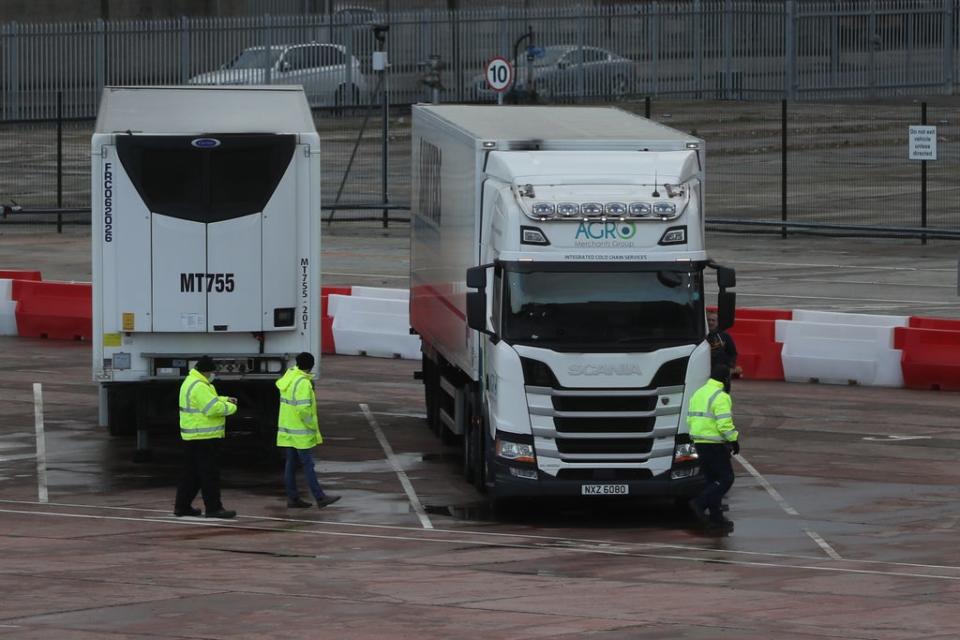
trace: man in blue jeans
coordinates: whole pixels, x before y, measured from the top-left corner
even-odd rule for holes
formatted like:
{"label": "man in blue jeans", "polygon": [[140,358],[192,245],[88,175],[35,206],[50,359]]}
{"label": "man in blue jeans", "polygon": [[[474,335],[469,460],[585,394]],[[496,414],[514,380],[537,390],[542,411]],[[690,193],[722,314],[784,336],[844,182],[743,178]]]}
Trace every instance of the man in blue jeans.
{"label": "man in blue jeans", "polygon": [[276,383],[280,393],[280,406],[278,424],[277,446],[286,448],[285,482],[288,508],[310,508],[311,503],[301,499],[297,487],[295,474],[297,465],[301,466],[311,492],[321,509],[339,500],[341,496],[325,494],[317,479],[312,452],[313,447],[323,441],[318,426],[316,400],[311,371],[315,363],[313,355],[304,351],[296,357],[296,366],[288,370]]}

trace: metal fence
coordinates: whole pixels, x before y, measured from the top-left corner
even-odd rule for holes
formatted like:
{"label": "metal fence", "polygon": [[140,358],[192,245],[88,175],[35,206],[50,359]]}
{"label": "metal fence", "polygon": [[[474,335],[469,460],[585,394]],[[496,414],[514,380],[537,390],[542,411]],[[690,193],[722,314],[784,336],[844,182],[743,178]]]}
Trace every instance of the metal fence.
{"label": "metal fence", "polygon": [[[55,116],[56,95],[63,94],[66,117],[93,117],[104,85],[208,83],[291,83],[308,85],[314,106],[331,106],[338,97],[320,87],[342,88],[341,101],[367,103],[379,100],[373,93],[372,53],[377,47],[372,24],[389,24],[385,45],[391,59],[386,82],[392,103],[412,103],[429,97],[422,83],[422,62],[434,54],[446,65],[440,99],[447,102],[494,100],[483,81],[484,63],[495,55],[512,56],[515,42],[531,28],[534,44],[531,88],[552,101],[655,96],[737,99],[829,100],[915,94],[953,94],[957,73],[960,0],[663,0],[595,6],[549,6],[528,10],[513,8],[455,11],[171,19],[164,20],[0,25],[0,117],[4,120],[49,119]],[[358,71],[345,62],[305,63],[286,44],[325,43],[337,44],[347,61],[357,59]],[[518,78],[527,78],[527,57],[520,48]],[[246,70],[236,70],[241,52],[256,48],[242,63]]]}
{"label": "metal fence", "polygon": [[[778,232],[780,223],[787,222],[791,233],[812,226],[822,231],[874,234],[919,236],[918,227],[960,236],[960,98],[943,98],[928,105],[926,123],[937,127],[937,159],[926,163],[926,190],[922,181],[922,162],[908,159],[908,126],[923,124],[923,104],[909,100],[838,103],[790,103],[785,111],[779,102],[669,100],[623,101],[620,106],[644,114],[649,108],[650,118],[707,140],[707,223],[745,231],[758,224]],[[60,146],[55,122],[0,123],[0,205],[15,202],[27,209],[57,206],[58,183],[63,207],[89,207],[89,143],[93,128],[92,120],[64,121]],[[361,206],[383,202],[382,128],[374,117],[355,150],[363,114],[334,118],[319,110],[315,119],[321,139],[324,218],[342,221],[382,216],[382,212]],[[390,118],[387,185],[389,203],[409,203],[410,145],[409,112],[397,108]],[[20,215],[0,221],[0,229],[9,222],[41,224],[41,218]],[[356,210],[329,210],[345,176],[340,204],[357,206]],[[408,218],[407,211],[388,211],[391,222]],[[66,218],[88,224],[90,214]],[[58,177],[58,148],[62,148],[61,172]]]}

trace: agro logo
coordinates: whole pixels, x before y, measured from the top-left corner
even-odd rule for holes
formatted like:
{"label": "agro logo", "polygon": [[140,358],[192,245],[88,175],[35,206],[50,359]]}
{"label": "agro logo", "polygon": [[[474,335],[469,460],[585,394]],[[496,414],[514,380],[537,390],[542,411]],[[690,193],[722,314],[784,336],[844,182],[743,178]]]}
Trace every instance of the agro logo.
{"label": "agro logo", "polygon": [[575,235],[575,239],[608,240],[628,240],[633,238],[636,234],[636,224],[624,222],[581,222],[579,225]]}
{"label": "agro logo", "polygon": [[191,145],[197,148],[206,149],[219,147],[221,143],[219,140],[212,138],[199,138],[191,141]]}

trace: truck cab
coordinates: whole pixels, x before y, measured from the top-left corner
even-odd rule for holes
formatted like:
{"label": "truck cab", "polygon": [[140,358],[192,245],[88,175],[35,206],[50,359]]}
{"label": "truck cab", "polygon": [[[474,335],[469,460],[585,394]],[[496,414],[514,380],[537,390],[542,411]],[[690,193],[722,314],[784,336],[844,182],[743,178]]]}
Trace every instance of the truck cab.
{"label": "truck cab", "polygon": [[[695,451],[686,432],[686,403],[709,376],[710,356],[705,318],[705,269],[719,269],[721,325],[731,323],[733,311],[733,272],[711,262],[704,246],[703,199],[704,193],[703,142],[676,131],[676,139],[631,141],[632,145],[600,140],[480,140],[475,229],[471,243],[450,248],[465,232],[441,221],[435,237],[424,234],[423,223],[414,233],[412,321],[423,337],[428,416],[436,428],[462,436],[465,474],[481,488],[497,496],[577,495],[663,495],[680,497],[697,493],[702,484]],[[433,304],[433,314],[442,314],[443,301],[455,305],[461,292],[468,332],[445,330],[419,313]],[[475,250],[476,261],[456,283],[453,259],[433,258],[433,270],[417,270],[432,239],[435,254]],[[568,122],[576,108],[539,108],[541,118]],[[429,277],[454,283],[421,285]],[[652,130],[645,121],[637,126],[640,132]]]}

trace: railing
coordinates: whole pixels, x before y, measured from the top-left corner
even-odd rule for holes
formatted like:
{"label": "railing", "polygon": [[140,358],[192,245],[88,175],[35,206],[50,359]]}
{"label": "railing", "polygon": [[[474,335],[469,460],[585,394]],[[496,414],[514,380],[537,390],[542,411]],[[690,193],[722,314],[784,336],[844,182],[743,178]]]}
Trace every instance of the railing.
{"label": "railing", "polygon": [[[0,120],[51,119],[56,115],[56,95],[62,95],[65,118],[94,118],[105,85],[209,83],[293,83],[307,86],[313,106],[336,106],[336,88],[345,88],[341,101],[364,104],[378,100],[373,90],[372,53],[377,47],[372,24],[390,25],[385,45],[391,59],[386,81],[391,104],[428,100],[431,91],[423,85],[423,63],[433,54],[443,62],[441,102],[494,100],[483,81],[484,63],[495,56],[510,56],[513,41],[532,28],[533,62],[533,87],[554,101],[578,101],[650,95],[716,99],[814,100],[881,97],[908,94],[953,94],[958,65],[957,42],[960,0],[784,0],[664,0],[595,6],[382,13],[362,17],[314,15],[167,19],[163,20],[0,25]],[[327,42],[338,46],[347,60],[357,60],[359,72],[348,63],[306,67],[286,45]],[[259,47],[263,54],[239,73],[221,69],[246,50]],[[526,78],[527,56],[521,54],[517,77]]]}

